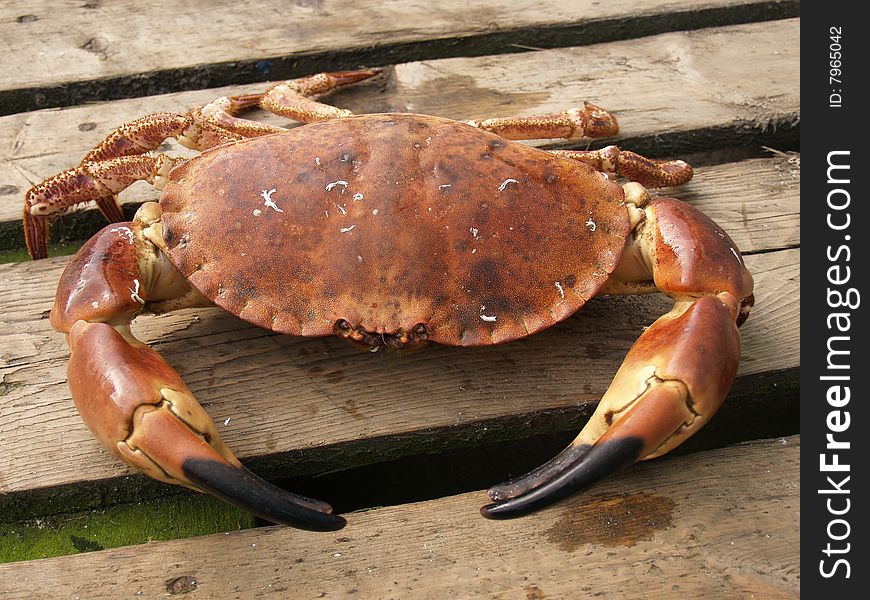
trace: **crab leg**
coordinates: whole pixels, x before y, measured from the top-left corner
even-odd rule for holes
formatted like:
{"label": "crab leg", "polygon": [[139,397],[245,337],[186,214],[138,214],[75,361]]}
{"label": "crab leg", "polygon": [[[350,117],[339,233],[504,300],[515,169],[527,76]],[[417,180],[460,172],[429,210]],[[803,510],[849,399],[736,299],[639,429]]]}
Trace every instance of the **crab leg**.
{"label": "crab leg", "polygon": [[331,514],[331,507],[326,503],[291,494],[266,482],[245,469],[219,437],[216,426],[174,369],[155,351],[135,338],[130,331],[130,321],[144,309],[162,310],[208,304],[174,268],[159,248],[162,244],[157,204],[145,203],[132,223],[111,224],[89,241],[70,262],[61,279],[51,317],[54,328],[67,334],[71,352],[68,378],[73,399],[84,421],[104,446],[128,464],[159,480],[212,494],[268,520],[311,530],[333,530],[344,526],[344,519]]}
{"label": "crab leg", "polygon": [[159,187],[169,171],[179,160],[163,155],[152,157],[143,154],[156,148],[169,137],[176,137],[190,145],[202,148],[241,138],[216,126],[202,123],[196,124],[190,115],[160,113],[141,118],[118,127],[89,153],[79,166],[63,171],[34,186],[26,193],[23,214],[23,221],[26,244],[32,259],[47,258],[49,227],[49,218],[83,202],[95,201],[102,214],[111,222],[120,221],[124,218],[116,195],[138,180],[147,180]]}
{"label": "crab leg", "polygon": [[586,164],[601,172],[622,176],[648,187],[666,187],[680,185],[690,181],[693,175],[693,170],[689,164],[681,160],[660,160],[650,159],[630,151],[626,151],[612,145],[598,150],[579,151],[575,150],[554,150],[550,153],[573,159]]}
{"label": "crab leg", "polygon": [[503,117],[465,121],[470,125],[512,140],[563,138],[571,140],[612,136],[618,134],[618,123],[610,113],[588,102],[584,102],[584,107],[571,109],[561,113],[529,116]]}
{"label": "crab leg", "polygon": [[505,518],[528,513],[584,489],[622,467],[667,453],[700,429],[721,406],[735,377],[740,351],[738,325],[744,321],[753,302],[752,279],[732,241],[718,226],[697,210],[672,198],[651,199],[638,183],[626,184],[626,201],[636,225],[634,237],[628,241],[620,263],[604,293],[661,290],[675,299],[674,307],[648,328],[633,346],[589,422],[574,441],[556,458],[522,477],[491,488],[488,493],[494,503],[480,509],[484,517]]}
{"label": "crab leg", "polygon": [[62,172],[44,181],[30,189],[26,196],[23,217],[26,244],[33,259],[46,258],[47,252],[50,217],[80,203],[96,200],[103,214],[115,221],[124,219],[115,199],[116,195],[136,181],[145,180],[161,188],[172,167],[180,161],[164,155],[153,157],[141,155],[129,155],[88,163]]}
{"label": "crab leg", "polygon": [[302,122],[309,123],[351,116],[351,111],[331,106],[311,99],[311,97],[329,92],[339,87],[352,84],[372,77],[380,73],[382,69],[367,69],[363,70],[323,73],[287,81],[270,87],[265,93],[259,105],[264,109],[276,114]]}

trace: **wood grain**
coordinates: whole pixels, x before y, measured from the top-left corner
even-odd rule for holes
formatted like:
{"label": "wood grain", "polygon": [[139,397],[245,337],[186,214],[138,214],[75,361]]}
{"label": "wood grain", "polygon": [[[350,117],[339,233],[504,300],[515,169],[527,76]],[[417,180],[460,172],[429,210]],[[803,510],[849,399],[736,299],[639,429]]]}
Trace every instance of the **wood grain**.
{"label": "wood grain", "polygon": [[[592,46],[488,57],[446,59],[402,64],[378,80],[336,93],[331,101],[357,112],[411,111],[459,119],[561,111],[586,99],[606,107],[619,117],[622,141],[632,149],[658,156],[734,145],[755,146],[793,143],[797,135],[794,125],[799,121],[799,52],[782,52],[799,34],[798,19],[669,34]],[[0,117],[0,139],[10,140],[0,151],[0,248],[22,248],[21,215],[24,194],[31,185],[80,161],[83,155],[119,123],[156,111],[182,112],[224,94],[263,88],[259,85],[181,93]],[[57,226],[55,232],[78,240],[93,233],[103,222],[96,214],[84,228]],[[158,197],[158,192],[141,182],[122,194],[122,201],[137,202]],[[741,58],[748,52],[759,58],[750,62]],[[166,146],[173,152],[179,147],[173,143]],[[281,123],[277,118],[267,117],[268,122]]]}
{"label": "wood grain", "polygon": [[640,36],[668,31],[798,16],[799,4],[796,0],[695,0],[677,5],[666,0],[614,0],[606,3],[584,0],[570,2],[521,0],[505,3],[500,0],[450,1],[434,4],[418,0],[389,0],[373,4],[342,0],[301,0],[277,5],[267,0],[178,4],[165,0],[143,3],[126,0],[116,2],[39,1],[0,3],[0,47],[6,67],[0,75],[0,114],[57,106],[238,83],[300,76],[308,69],[334,69],[361,64],[391,64],[398,60],[518,52],[534,47],[572,46]]}
{"label": "wood grain", "polygon": [[5,598],[87,598],[158,597],[187,590],[199,598],[319,598],[328,597],[399,598],[548,598],[611,597],[628,599],[685,597],[799,599],[799,436],[751,442],[677,458],[638,465],[588,494],[527,517],[510,521],[486,521],[476,513],[485,496],[479,492],[351,514],[346,530],[323,534],[273,527],[0,566],[0,591]]}

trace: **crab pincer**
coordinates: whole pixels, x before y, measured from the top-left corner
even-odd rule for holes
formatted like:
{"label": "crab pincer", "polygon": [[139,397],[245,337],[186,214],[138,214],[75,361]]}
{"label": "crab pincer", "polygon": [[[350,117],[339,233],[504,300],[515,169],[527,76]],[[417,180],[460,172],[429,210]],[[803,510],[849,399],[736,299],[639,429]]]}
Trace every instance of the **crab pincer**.
{"label": "crab pincer", "polygon": [[638,461],[661,455],[678,445],[703,426],[722,404],[733,380],[739,357],[739,338],[735,324],[739,306],[730,293],[720,296],[705,296],[664,316],[648,329],[632,348],[588,424],[581,433],[560,455],[525,477],[491,488],[488,493],[495,503],[480,509],[485,516],[495,518],[525,514],[585,489],[614,472]]}
{"label": "crab pincer", "polygon": [[94,237],[70,263],[62,278],[51,315],[52,326],[67,333],[71,351],[67,379],[76,408],[97,439],[124,462],[161,481],[177,484],[216,496],[269,521],[312,530],[332,530],[344,527],[345,519],[332,513],[329,504],[292,494],[269,483],[245,469],[220,438],[214,424],[176,371],[155,351],[131,335],[128,322],[149,302],[159,304],[160,298],[173,297],[173,301],[195,305],[200,301],[195,293],[161,266],[159,253],[142,234],[141,223],[124,223],[107,227]]}
{"label": "crab pincer", "polygon": [[704,426],[723,403],[735,376],[740,354],[739,326],[754,302],[752,278],[729,237],[701,212],[676,200],[663,198],[651,201],[638,184],[628,184],[625,194],[629,204],[644,211],[637,214],[636,236],[629,241],[607,291],[619,293],[624,286],[651,285],[675,298],[674,307],[645,331],[630,350],[588,423],[574,441],[554,459],[521,477],[490,488],[487,493],[494,502],[481,508],[481,513],[488,518],[509,518],[532,512],[585,489],[623,467],[668,453]]}

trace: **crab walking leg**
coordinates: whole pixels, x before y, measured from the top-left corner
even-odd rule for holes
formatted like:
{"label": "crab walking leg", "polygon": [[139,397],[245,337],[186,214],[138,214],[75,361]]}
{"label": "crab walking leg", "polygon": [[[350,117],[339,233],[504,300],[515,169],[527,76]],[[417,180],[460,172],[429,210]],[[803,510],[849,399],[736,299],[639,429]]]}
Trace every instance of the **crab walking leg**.
{"label": "crab walking leg", "polygon": [[[228,141],[260,136],[285,131],[285,128],[271,125],[236,116],[239,112],[259,107],[266,93],[219,97],[201,108],[194,109],[191,114],[194,115],[194,121],[199,128],[215,127],[217,131],[232,139]],[[189,134],[179,140],[182,144],[195,149],[206,149],[197,147],[196,135],[198,131],[194,128],[193,135]]]}
{"label": "crab walking leg", "polygon": [[681,160],[660,160],[650,159],[630,151],[626,151],[612,145],[598,150],[579,151],[573,150],[553,150],[552,153],[582,162],[601,172],[622,176],[648,187],[666,187],[680,185],[692,180],[693,172],[692,167],[687,163]]}
{"label": "crab walking leg", "polygon": [[574,108],[561,113],[540,115],[511,117],[500,117],[481,120],[470,120],[465,123],[478,128],[493,133],[507,139],[517,140],[562,138],[572,140],[613,136],[618,133],[618,124],[614,116],[605,110],[586,102],[582,108]]}
{"label": "crab walking leg", "polygon": [[144,180],[161,188],[170,170],[180,161],[164,155],[153,157],[142,155],[133,155],[86,163],[58,174],[31,188],[26,196],[23,217],[25,240],[32,259],[46,258],[47,253],[50,216],[81,203],[93,200],[99,203],[108,199],[117,209],[116,220],[121,220],[123,216],[115,201],[116,195],[136,181]]}
{"label": "crab walking leg", "polygon": [[82,418],[101,443],[128,464],[159,480],[210,493],[270,521],[313,530],[335,530],[346,524],[343,518],[331,514],[331,507],[326,503],[291,494],[262,480],[244,468],[219,437],[216,426],[174,369],[154,350],[137,340],[130,331],[130,321],[144,309],[164,310],[207,303],[175,269],[160,250],[159,209],[155,203],[145,203],[134,222],[109,225],[88,242],[70,262],[61,279],[51,317],[54,328],[67,334],[71,352],[67,375],[73,399]]}
{"label": "crab walking leg", "polygon": [[339,108],[313,100],[311,97],[329,92],[339,87],[352,84],[372,77],[380,73],[382,69],[360,70],[323,73],[287,81],[270,87],[265,93],[259,105],[264,109],[276,114],[305,123],[310,123],[352,116],[351,111]]}
{"label": "crab walking leg", "polygon": [[753,281],[732,241],[719,227],[697,210],[677,200],[665,198],[651,200],[639,184],[626,185],[626,201],[637,224],[634,238],[629,240],[620,263],[612,278],[617,280],[610,290],[657,289],[675,298],[674,308],[649,327],[632,347],[589,422],[574,441],[560,455],[526,475],[491,488],[488,493],[495,503],[481,508],[482,515],[492,518],[514,517],[542,508],[588,487],[622,467],[667,453],[700,429],[721,406],[734,380],[740,353],[738,325],[744,321],[753,302]]}
{"label": "crab walking leg", "polygon": [[[168,172],[178,161],[163,155],[152,157],[143,154],[156,148],[170,137],[175,137],[186,146],[200,150],[224,143],[241,139],[245,136],[221,127],[216,117],[212,118],[202,114],[202,108],[185,115],[166,113],[157,113],[123,124],[114,130],[87,154],[79,166],[61,172],[32,187],[25,195],[23,218],[26,245],[32,258],[39,259],[47,257],[49,233],[49,217],[81,203],[95,201],[102,214],[111,222],[122,221],[124,216],[117,200],[117,194],[137,180],[146,180],[159,186]],[[238,110],[245,103],[237,102],[233,109]]]}

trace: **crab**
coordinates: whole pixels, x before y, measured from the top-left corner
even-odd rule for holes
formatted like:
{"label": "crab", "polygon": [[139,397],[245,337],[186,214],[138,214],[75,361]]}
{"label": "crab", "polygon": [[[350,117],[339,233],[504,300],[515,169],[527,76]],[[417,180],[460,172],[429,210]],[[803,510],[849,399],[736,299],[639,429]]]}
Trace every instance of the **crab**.
{"label": "crab", "polygon": [[[585,489],[622,467],[669,452],[705,425],[724,400],[736,373],[740,350],[739,329],[753,303],[753,280],[731,238],[704,214],[676,199],[652,196],[645,188],[681,184],[693,175],[683,161],[653,161],[611,145],[600,150],[546,151],[515,140],[612,136],[619,130],[614,116],[590,103],[558,114],[465,121],[408,113],[357,115],[317,101],[319,94],[377,75],[375,69],[318,74],[277,84],[262,93],[221,98],[186,114],[157,113],[121,125],[92,150],[80,164],[33,187],[27,194],[24,215],[27,244],[34,259],[45,257],[51,215],[91,199],[113,222],[89,240],[68,264],[60,280],[50,319],[71,347],[67,379],[77,410],[99,441],[128,464],[157,479],[212,494],[272,522],[314,530],[335,530],[346,523],[327,503],[281,490],[245,469],[219,437],[216,427],[179,375],[162,357],[131,334],[131,322],[138,314],[213,304],[273,332],[299,336],[336,335],[368,348],[413,349],[429,342],[454,346],[487,346],[522,338],[566,319],[596,295],[662,292],[674,298],[673,308],[640,334],[581,434],[554,459],[525,475],[491,488],[483,516],[500,519],[529,513]],[[124,222],[115,195],[139,179],[163,189],[160,201],[143,203],[131,222]],[[306,124],[288,129],[238,117],[242,110],[259,107]],[[201,154],[186,160],[150,153],[171,136]]]}

